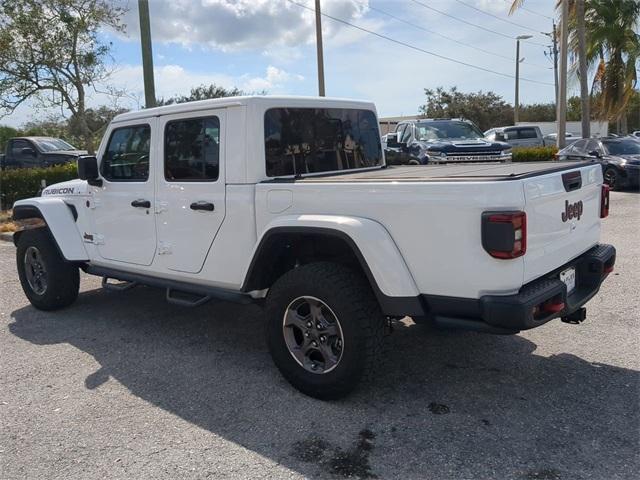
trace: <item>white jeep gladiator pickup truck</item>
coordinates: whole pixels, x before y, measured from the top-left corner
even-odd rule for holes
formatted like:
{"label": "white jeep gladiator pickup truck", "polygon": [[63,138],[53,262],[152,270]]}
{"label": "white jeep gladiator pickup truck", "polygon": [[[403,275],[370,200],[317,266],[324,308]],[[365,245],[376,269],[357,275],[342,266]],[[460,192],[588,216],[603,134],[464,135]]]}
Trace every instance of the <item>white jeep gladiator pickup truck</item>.
{"label": "white jeep gladiator pickup truck", "polygon": [[214,298],[264,304],[268,347],[279,370],[300,391],[319,398],[336,398],[347,394],[363,377],[377,373],[383,339],[391,320],[408,316],[443,326],[510,335],[557,318],[575,324],[585,319],[584,304],[594,296],[615,263],[615,248],[599,243],[601,219],[608,214],[608,189],[603,184],[600,165],[591,163],[542,163],[387,167],[383,156],[375,107],[371,103],[338,99],[259,96],[217,99],[155,108],[120,115],[109,125],[96,157],[81,157],[77,164],[80,179],[50,186],[39,197],[15,202],[13,217],[24,229],[15,235],[19,276],[26,296],[37,309],[50,310],[69,306],[79,294],[79,270],[102,277],[104,288],[123,290],[139,284],[165,288],[167,301],[194,307]]}

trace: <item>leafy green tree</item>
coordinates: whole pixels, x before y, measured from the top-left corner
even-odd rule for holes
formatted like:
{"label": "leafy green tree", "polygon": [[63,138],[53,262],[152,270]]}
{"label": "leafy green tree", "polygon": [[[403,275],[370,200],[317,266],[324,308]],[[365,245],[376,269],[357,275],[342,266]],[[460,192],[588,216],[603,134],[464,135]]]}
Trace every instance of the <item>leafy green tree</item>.
{"label": "leafy green tree", "polygon": [[7,140],[13,137],[19,136],[19,132],[17,129],[7,126],[0,126],[0,154],[4,153]]}
{"label": "leafy green tree", "polygon": [[[162,98],[155,103],[159,106],[209,99],[246,95],[247,93],[241,90],[236,87],[229,89],[213,84],[209,85],[202,85],[192,88],[189,95],[177,95],[166,99]],[[265,94],[265,92],[260,92],[257,94]]]}
{"label": "leafy green tree", "polygon": [[481,91],[474,93],[462,93],[454,86],[448,91],[441,87],[434,89],[425,89],[426,103],[419,107],[420,113],[426,117],[435,118],[441,117],[448,118],[455,118],[459,117],[471,120],[477,124],[482,131],[486,130],[492,127],[511,125],[513,120],[513,107],[504,101],[502,97],[491,91],[485,92]]}
{"label": "leafy green tree", "polygon": [[594,100],[594,109],[598,118],[611,121],[622,121],[622,133],[626,133],[626,109],[635,91],[637,83],[637,65],[640,60],[640,35],[638,31],[640,20],[640,2],[636,0],[587,0],[586,19],[587,63],[596,70],[591,94],[598,96]]}
{"label": "leafy green tree", "polygon": [[37,100],[42,107],[56,106],[68,110],[75,119],[85,146],[91,152],[94,148],[94,139],[87,119],[87,92],[109,77],[110,72],[105,65],[111,46],[100,39],[99,30],[107,26],[118,31],[125,30],[121,20],[124,10],[109,0],[1,0],[0,5],[0,109],[9,114],[28,99]]}
{"label": "leafy green tree", "polygon": [[522,122],[529,122],[556,121],[556,107],[555,103],[551,102],[549,103],[539,103],[527,105],[521,105],[519,113],[521,123]]}

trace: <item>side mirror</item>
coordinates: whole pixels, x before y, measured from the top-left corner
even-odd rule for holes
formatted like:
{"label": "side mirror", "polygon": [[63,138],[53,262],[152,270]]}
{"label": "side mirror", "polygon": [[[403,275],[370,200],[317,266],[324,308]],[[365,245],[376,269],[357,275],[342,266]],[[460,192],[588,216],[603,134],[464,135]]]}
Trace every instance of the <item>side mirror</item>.
{"label": "side mirror", "polygon": [[400,146],[398,142],[398,138],[397,133],[388,133],[387,136],[386,141],[387,147],[389,147],[396,148]]}
{"label": "side mirror", "polygon": [[102,186],[102,181],[99,177],[99,172],[97,160],[96,156],[80,156],[77,161],[77,165],[78,175],[80,179],[87,181],[89,185],[96,186]]}
{"label": "side mirror", "polygon": [[35,157],[37,156],[35,151],[32,147],[21,148],[21,154],[27,156]]}
{"label": "side mirror", "polygon": [[601,153],[597,150],[593,150],[588,152],[588,155],[598,158],[601,158]]}

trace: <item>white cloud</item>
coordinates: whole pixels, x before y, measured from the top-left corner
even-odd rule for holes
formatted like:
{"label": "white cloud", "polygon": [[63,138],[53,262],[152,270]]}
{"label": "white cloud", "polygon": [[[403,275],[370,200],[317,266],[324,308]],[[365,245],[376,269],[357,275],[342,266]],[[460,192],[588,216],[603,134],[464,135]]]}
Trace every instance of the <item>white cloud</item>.
{"label": "white cloud", "polygon": [[[159,0],[150,3],[151,32],[154,42],[169,43],[176,43],[188,48],[196,46],[220,49],[226,51],[272,47],[293,47],[314,41],[314,13],[286,0]],[[368,0],[324,0],[322,6],[324,13],[349,21],[361,18],[368,9]],[[138,37],[138,12],[133,4],[124,19],[131,39]],[[329,38],[350,27],[328,20],[323,23],[324,34]],[[296,2],[313,8],[313,0],[295,0]]]}
{"label": "white cloud", "polygon": [[503,14],[505,17],[508,13],[511,6],[511,1],[507,2],[503,0],[464,0],[467,2],[482,10],[495,14]]}
{"label": "white cloud", "polygon": [[[270,93],[278,92],[291,82],[296,82],[305,79],[301,75],[289,72],[271,65],[267,67],[264,75],[259,76],[251,75],[244,75],[236,77],[227,74],[192,72],[179,65],[165,65],[154,68],[155,84],[157,97],[168,97],[178,94],[187,94],[191,88],[201,85],[216,84],[227,88],[237,87],[248,92],[255,92],[266,90]],[[143,98],[142,65],[129,65],[119,68],[113,76],[112,83],[139,98]]]}
{"label": "white cloud", "polygon": [[[154,67],[154,75],[156,94],[157,98],[167,98],[175,95],[188,94],[191,88],[201,85],[215,84],[227,88],[237,87],[247,92],[259,92],[265,89],[269,94],[286,93],[288,85],[293,85],[304,80],[304,76],[269,65],[263,75],[243,75],[236,77],[226,74],[199,72],[190,71],[179,65],[172,64]],[[115,70],[109,82],[111,88],[127,91],[127,96],[117,99],[104,93],[88,92],[88,107],[96,107],[102,105],[112,105],[115,101],[121,108],[140,109],[144,103],[143,73],[141,65],[124,65]],[[60,109],[38,109],[35,101],[28,101],[10,115],[0,119],[0,124],[18,127],[30,121],[42,119],[50,115],[60,115]]]}

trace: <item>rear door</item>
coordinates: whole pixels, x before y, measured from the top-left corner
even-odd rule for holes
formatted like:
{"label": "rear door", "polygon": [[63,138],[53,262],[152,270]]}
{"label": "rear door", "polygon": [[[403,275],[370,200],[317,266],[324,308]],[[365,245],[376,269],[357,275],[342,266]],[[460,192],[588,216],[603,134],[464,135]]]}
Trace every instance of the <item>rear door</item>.
{"label": "rear door", "polygon": [[196,273],[200,271],[225,216],[225,149],[226,126],[224,109],[213,109],[204,112],[171,115],[159,117],[159,130],[163,136],[160,145],[162,166],[156,174],[156,204],[158,240],[158,265],[171,270],[190,273]]}
{"label": "rear door", "polygon": [[524,257],[525,268],[524,283],[528,282],[557,268],[586,251],[599,241],[600,227],[600,202],[602,174],[600,165],[596,163],[565,171],[556,172],[530,178],[524,180],[525,198],[525,210],[527,214],[527,251]]}

